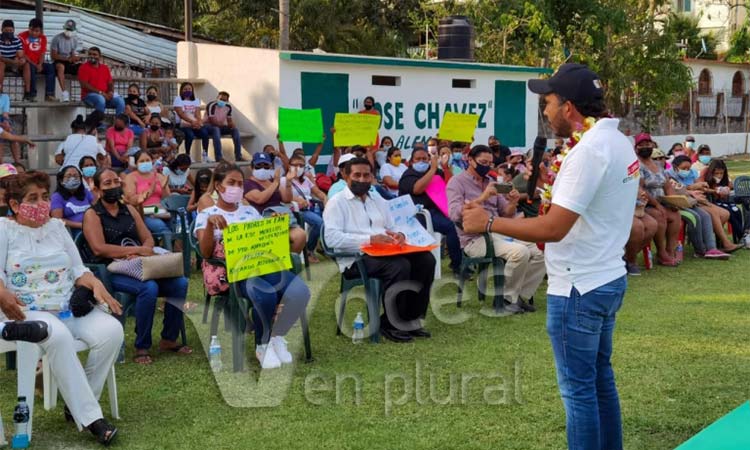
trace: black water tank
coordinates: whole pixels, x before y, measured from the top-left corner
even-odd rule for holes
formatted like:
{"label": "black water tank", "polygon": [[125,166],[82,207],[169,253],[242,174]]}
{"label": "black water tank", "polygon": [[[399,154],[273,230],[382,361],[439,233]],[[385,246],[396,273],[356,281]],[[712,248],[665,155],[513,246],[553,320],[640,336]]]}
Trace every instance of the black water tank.
{"label": "black water tank", "polygon": [[474,61],[474,27],[466,16],[450,16],[439,21],[438,36],[438,59],[443,60],[470,61]]}

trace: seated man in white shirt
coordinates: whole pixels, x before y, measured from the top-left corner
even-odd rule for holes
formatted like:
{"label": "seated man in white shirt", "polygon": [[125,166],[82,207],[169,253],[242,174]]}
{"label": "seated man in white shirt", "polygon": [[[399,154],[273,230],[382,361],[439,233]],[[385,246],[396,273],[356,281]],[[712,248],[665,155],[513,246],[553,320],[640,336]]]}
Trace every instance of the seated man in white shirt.
{"label": "seated man in white shirt", "polygon": [[[405,236],[394,229],[394,225],[385,201],[369,193],[373,177],[373,170],[369,160],[355,157],[344,166],[344,174],[348,184],[342,193],[329,200],[324,211],[325,242],[337,252],[358,253],[362,244],[404,244]],[[384,313],[381,317],[380,332],[386,338],[395,342],[410,342],[416,337],[431,337],[430,333],[423,328],[420,319],[424,318],[429,303],[430,289],[434,279],[435,260],[430,252],[420,252],[403,255],[382,257],[362,256],[369,276],[381,279],[384,285]],[[337,262],[342,273],[348,278],[358,277],[358,270],[353,258],[338,258]]]}

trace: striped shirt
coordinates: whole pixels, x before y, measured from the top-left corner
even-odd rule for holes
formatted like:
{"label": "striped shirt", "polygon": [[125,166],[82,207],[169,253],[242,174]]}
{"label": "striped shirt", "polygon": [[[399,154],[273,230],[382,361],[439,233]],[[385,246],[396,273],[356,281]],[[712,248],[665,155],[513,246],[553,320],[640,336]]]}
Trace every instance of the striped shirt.
{"label": "striped shirt", "polygon": [[22,50],[22,41],[18,37],[14,36],[10,41],[0,40],[0,55],[4,58],[10,59],[14,59],[18,52]]}

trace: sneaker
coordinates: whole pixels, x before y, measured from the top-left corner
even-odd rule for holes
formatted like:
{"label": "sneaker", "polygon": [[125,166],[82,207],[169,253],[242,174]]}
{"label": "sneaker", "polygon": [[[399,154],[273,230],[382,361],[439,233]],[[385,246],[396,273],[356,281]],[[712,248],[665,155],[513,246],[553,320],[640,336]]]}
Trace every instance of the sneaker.
{"label": "sneaker", "polygon": [[61,101],[64,102],[69,102],[70,100],[70,94],[69,92],[64,90],[64,91],[61,92]]}
{"label": "sneaker", "polygon": [[523,311],[528,312],[536,312],[536,308],[532,305],[523,300],[523,299],[519,298],[517,304]]}
{"label": "sneaker", "polygon": [[282,364],[290,364],[293,362],[293,358],[292,354],[288,351],[287,344],[286,340],[281,336],[275,336],[271,338],[269,344],[272,347],[275,354],[278,358]]}
{"label": "sneaker", "polygon": [[705,259],[709,259],[728,260],[730,257],[730,255],[726,253],[722,252],[717,249],[711,249],[706,252],[704,256]]}
{"label": "sneaker", "polygon": [[8,341],[23,341],[33,343],[38,343],[44,341],[48,336],[48,327],[46,322],[40,321],[14,321],[12,322],[6,322],[2,332],[2,339]]}
{"label": "sneaker", "polygon": [[36,102],[36,94],[26,93],[23,95],[23,101],[28,102]]}
{"label": "sneaker", "polygon": [[214,162],[213,159],[209,158],[208,154],[209,153],[206,152],[202,153],[202,162],[205,163],[212,163]]}
{"label": "sneaker", "polygon": [[637,264],[626,264],[626,268],[628,276],[639,276],[641,275],[641,271]]}
{"label": "sneaker", "polygon": [[273,369],[281,367],[281,362],[274,351],[271,345],[257,345],[256,348],[256,356],[260,364],[262,369]]}

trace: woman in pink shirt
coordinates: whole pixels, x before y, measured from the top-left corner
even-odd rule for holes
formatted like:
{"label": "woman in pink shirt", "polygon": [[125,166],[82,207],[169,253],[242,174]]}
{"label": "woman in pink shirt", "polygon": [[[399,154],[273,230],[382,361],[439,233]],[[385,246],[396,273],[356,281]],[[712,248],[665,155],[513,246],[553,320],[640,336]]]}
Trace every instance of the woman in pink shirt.
{"label": "woman in pink shirt", "polygon": [[[170,195],[167,177],[155,171],[152,158],[147,151],[140,150],[136,153],[135,158],[136,170],[125,176],[124,181],[124,198],[126,202],[139,210],[145,209],[144,214],[144,221],[149,230],[154,234],[165,235],[172,231],[160,214],[155,211],[151,211],[149,207],[160,207],[162,199]],[[169,213],[164,218],[169,218]]]}
{"label": "woman in pink shirt", "polygon": [[134,146],[134,132],[127,127],[128,117],[124,114],[118,114],[115,119],[114,126],[109,128],[106,133],[106,150],[111,156],[111,164],[113,168],[123,170],[128,168],[128,151]]}

